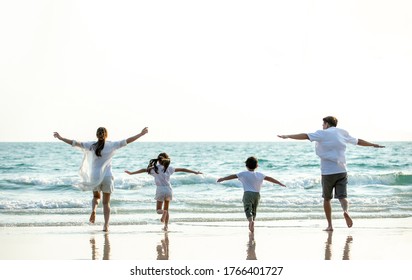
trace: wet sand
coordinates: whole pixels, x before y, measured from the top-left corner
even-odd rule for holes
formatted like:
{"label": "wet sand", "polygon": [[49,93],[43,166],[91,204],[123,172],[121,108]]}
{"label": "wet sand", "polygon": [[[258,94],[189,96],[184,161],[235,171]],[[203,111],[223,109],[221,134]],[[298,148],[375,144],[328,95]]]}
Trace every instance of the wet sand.
{"label": "wet sand", "polygon": [[[215,264],[243,263],[249,260],[256,260],[253,265],[272,263],[286,263],[292,266],[312,264],[331,267],[330,263],[324,260],[334,260],[332,267],[352,264],[358,266],[360,261],[362,269],[368,266],[382,268],[381,263],[387,267],[405,263],[412,264],[412,218],[380,219],[355,220],[353,228],[347,228],[343,221],[336,223],[334,232],[323,232],[325,221],[308,220],[296,221],[256,222],[254,234],[250,234],[246,223],[188,223],[170,224],[168,233],[161,230],[161,225],[112,225],[109,233],[104,233],[98,225],[89,225],[74,227],[0,227],[0,267],[3,271],[14,270],[22,264],[38,267],[47,266],[48,261],[60,261],[53,264],[70,263],[76,266],[100,265],[104,263],[104,267],[120,266],[122,271],[126,269],[128,275],[130,265],[139,264],[148,264],[165,265],[155,260],[169,260],[169,264],[195,263],[217,265]],[[115,260],[115,262],[88,262],[83,260]],[[392,276],[400,273],[402,269],[395,267]],[[353,262],[344,262],[340,260],[350,260]],[[408,266],[398,265],[402,268]],[[299,270],[294,269],[296,274]]]}

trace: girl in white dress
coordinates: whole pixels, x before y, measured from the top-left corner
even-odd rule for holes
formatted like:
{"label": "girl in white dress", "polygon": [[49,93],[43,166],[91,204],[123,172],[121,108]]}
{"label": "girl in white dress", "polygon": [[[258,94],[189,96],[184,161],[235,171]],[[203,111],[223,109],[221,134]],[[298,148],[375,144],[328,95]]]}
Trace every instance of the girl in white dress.
{"label": "girl in white dress", "polygon": [[151,159],[148,164],[147,168],[142,169],[132,172],[126,170],[125,172],[130,175],[138,174],[146,172],[154,177],[155,182],[156,186],[156,193],[155,197],[156,201],[156,212],[162,215],[161,222],[165,225],[163,229],[166,231],[168,229],[169,215],[169,204],[173,197],[173,193],[170,182],[170,176],[175,172],[183,172],[197,174],[202,174],[201,172],[188,169],[184,168],[175,168],[169,165],[171,160],[169,156],[165,153],[160,153],[156,159]]}

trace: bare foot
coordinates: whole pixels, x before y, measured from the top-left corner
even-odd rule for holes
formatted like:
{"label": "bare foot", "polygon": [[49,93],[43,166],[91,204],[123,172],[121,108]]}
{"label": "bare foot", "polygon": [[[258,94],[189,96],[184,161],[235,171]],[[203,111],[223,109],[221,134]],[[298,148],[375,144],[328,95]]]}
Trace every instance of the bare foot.
{"label": "bare foot", "polygon": [[168,231],[168,226],[166,224],[163,228],[163,231]]}
{"label": "bare foot", "polygon": [[254,221],[249,221],[249,229],[253,234],[254,230]]}
{"label": "bare foot", "polygon": [[351,218],[347,212],[344,212],[344,217],[347,225],[350,229],[353,225],[353,222]]}
{"label": "bare foot", "polygon": [[93,211],[90,216],[89,221],[89,222],[93,224],[94,222],[95,224],[96,212]]}
{"label": "bare foot", "polygon": [[324,231],[333,231],[333,227],[332,226],[328,226],[325,230],[324,228]]}
{"label": "bare foot", "polygon": [[108,232],[109,230],[109,226],[108,225],[104,225],[103,230],[104,232]]}

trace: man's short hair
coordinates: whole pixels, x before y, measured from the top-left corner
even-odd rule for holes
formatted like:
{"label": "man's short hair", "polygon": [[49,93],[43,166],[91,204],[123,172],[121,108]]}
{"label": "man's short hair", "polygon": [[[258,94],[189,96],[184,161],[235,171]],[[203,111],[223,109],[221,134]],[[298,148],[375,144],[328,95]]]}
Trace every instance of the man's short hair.
{"label": "man's short hair", "polygon": [[332,127],[336,127],[338,122],[337,118],[332,116],[328,116],[324,118],[323,117],[323,121],[327,123]]}

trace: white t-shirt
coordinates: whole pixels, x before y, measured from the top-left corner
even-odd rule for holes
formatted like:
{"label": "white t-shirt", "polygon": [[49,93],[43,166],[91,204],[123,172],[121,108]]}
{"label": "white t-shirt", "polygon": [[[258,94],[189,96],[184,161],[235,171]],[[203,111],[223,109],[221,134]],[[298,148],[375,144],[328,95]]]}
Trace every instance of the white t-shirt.
{"label": "white t-shirt", "polygon": [[110,142],[112,141],[106,141],[104,147],[101,152],[101,157],[96,156],[95,152],[92,148],[92,145],[97,142],[79,142],[73,141],[72,146],[80,148],[84,153],[83,161],[79,171],[79,174],[82,179],[82,182],[80,186],[83,190],[91,190],[102,182],[104,177],[108,176],[112,176],[112,158],[116,151],[121,148],[126,146],[127,144],[126,140]]}
{"label": "white t-shirt", "polygon": [[260,192],[261,187],[264,179],[266,176],[263,174],[259,172],[253,171],[243,171],[237,174],[238,178],[241,182],[245,191],[256,192]]}
{"label": "white t-shirt", "polygon": [[154,178],[156,186],[160,187],[162,186],[166,186],[171,187],[170,180],[170,176],[175,172],[175,168],[169,165],[165,173],[164,170],[164,166],[160,164],[157,164],[158,169],[158,173],[156,173],[154,169],[151,169],[150,172],[150,176],[151,174]]}
{"label": "white t-shirt", "polygon": [[358,139],[351,136],[349,134],[346,130],[334,127],[330,127],[324,130],[319,130],[313,133],[308,133],[309,141],[316,141],[316,154],[320,157],[321,161],[321,171],[322,175],[327,175],[347,172],[346,165],[346,156],[345,158],[346,144],[349,143],[355,145],[358,143]]}

